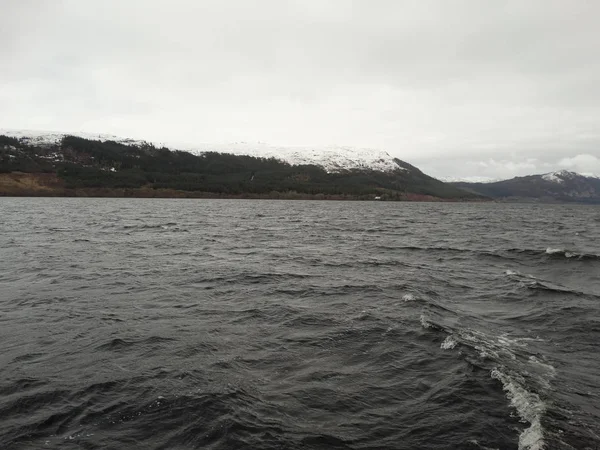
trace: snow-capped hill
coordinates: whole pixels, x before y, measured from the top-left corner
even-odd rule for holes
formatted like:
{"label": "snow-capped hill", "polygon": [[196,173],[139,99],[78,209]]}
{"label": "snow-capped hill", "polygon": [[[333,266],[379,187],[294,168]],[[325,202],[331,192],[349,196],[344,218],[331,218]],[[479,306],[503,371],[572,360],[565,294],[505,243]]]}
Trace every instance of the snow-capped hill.
{"label": "snow-capped hill", "polygon": [[398,165],[393,158],[387,152],[373,149],[359,149],[347,147],[327,147],[323,148],[307,147],[288,147],[272,146],[265,144],[234,143],[217,145],[207,144],[194,145],[184,149],[196,154],[213,151],[238,155],[245,155],[258,157],[279,159],[292,165],[319,165],[329,172],[336,172],[344,170],[356,169],[373,170],[387,172],[406,169]]}
{"label": "snow-capped hill", "polygon": [[467,183],[493,183],[502,180],[498,178],[494,178],[479,176],[471,176],[469,177],[438,177],[439,180],[444,182],[451,183],[458,183],[462,182]]}
{"label": "snow-capped hill", "polygon": [[0,129],[0,135],[4,135],[18,139],[27,145],[45,146],[46,145],[54,145],[60,142],[65,136],[70,135],[92,140],[109,141],[113,141],[128,145],[140,145],[148,143],[147,141],[120,137],[108,134],[88,133],[84,132],[70,133],[49,132],[33,130],[20,130]]}
{"label": "snow-capped hill", "polygon": [[561,170],[541,175],[533,175],[521,177],[490,183],[453,183],[455,186],[493,198],[517,200],[556,201],[567,202],[600,203],[600,178],[594,175],[589,176],[565,170]]}
{"label": "snow-capped hill", "polygon": [[329,172],[336,172],[355,169],[380,171],[384,172],[401,171],[406,171],[407,169],[399,165],[392,156],[383,150],[345,147],[327,147],[323,148],[307,147],[293,147],[271,146],[263,143],[251,144],[247,143],[215,144],[200,144],[196,145],[182,144],[175,144],[129,139],[107,134],[81,133],[67,133],[45,132],[29,130],[12,130],[0,129],[0,134],[16,138],[27,144],[41,146],[58,144],[66,134],[89,139],[104,141],[110,140],[127,145],[133,145],[152,144],[158,147],[166,147],[172,150],[184,150],[198,155],[207,152],[216,152],[267,158],[274,158],[293,165],[316,165],[322,167]]}
{"label": "snow-capped hill", "polygon": [[573,179],[581,175],[577,173],[565,170],[561,170],[541,175],[542,179],[548,181],[558,183],[563,183],[567,180]]}

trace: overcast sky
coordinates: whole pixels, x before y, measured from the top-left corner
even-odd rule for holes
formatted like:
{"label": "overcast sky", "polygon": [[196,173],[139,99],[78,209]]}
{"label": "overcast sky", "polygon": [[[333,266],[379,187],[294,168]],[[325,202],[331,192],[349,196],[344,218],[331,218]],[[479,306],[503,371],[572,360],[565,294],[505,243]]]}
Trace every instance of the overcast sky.
{"label": "overcast sky", "polygon": [[0,128],[99,132],[163,142],[208,143],[259,141],[277,145],[342,145],[383,149],[435,176],[459,178],[473,177],[504,178],[565,168],[600,175],[600,0],[520,0],[512,1],[462,0],[236,0],[0,0]]}

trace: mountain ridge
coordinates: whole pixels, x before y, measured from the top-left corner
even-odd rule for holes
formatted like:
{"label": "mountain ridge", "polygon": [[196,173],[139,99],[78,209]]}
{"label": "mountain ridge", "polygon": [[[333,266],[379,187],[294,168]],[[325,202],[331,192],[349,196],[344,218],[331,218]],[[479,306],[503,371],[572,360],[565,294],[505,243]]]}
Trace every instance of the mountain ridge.
{"label": "mountain ridge", "polygon": [[451,184],[462,189],[498,200],[514,201],[570,202],[600,204],[600,177],[592,175],[585,175],[563,169],[543,174],[530,175],[492,182],[452,182]]}
{"label": "mountain ridge", "polygon": [[210,144],[206,143],[192,144],[183,144],[160,142],[127,138],[109,134],[81,132],[70,133],[34,130],[0,129],[0,135],[16,138],[30,145],[56,145],[66,136],[74,136],[92,140],[98,140],[103,142],[112,141],[126,145],[151,145],[172,150],[186,151],[198,156],[207,152],[215,152],[263,158],[275,158],[292,165],[316,165],[322,167],[329,172],[336,172],[357,169],[390,172],[404,169],[395,162],[396,158],[383,150],[364,148],[357,148],[346,146],[276,146],[263,143],[255,143],[239,142]]}
{"label": "mountain ridge", "polygon": [[[13,175],[4,179],[7,188],[0,192],[5,195],[38,195],[22,186],[52,186],[52,189],[37,189],[41,195],[63,195],[202,196],[207,195],[238,196],[282,197],[401,200],[482,200],[482,196],[467,192],[429,176],[410,164],[386,154],[371,153],[372,159],[359,158],[354,152],[351,157],[338,151],[334,155],[337,159],[328,158],[332,154],[317,152],[292,164],[275,154],[246,155],[246,147],[242,154],[220,153],[212,147],[194,154],[185,151],[156,146],[149,142],[129,139],[111,140],[112,136],[92,135],[93,139],[58,133],[13,132],[11,137],[0,132],[0,172],[13,174],[17,172],[46,175],[22,177]],[[319,159],[324,153],[326,161]]]}

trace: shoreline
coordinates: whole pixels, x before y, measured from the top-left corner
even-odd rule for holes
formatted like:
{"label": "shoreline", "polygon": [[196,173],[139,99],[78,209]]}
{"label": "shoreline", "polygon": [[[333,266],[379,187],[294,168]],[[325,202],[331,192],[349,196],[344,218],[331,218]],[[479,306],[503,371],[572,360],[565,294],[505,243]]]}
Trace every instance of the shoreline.
{"label": "shoreline", "polygon": [[489,199],[477,199],[443,198],[422,194],[394,192],[385,193],[356,195],[348,194],[310,194],[293,191],[261,193],[224,193],[201,191],[187,191],[172,189],[146,187],[130,188],[89,187],[83,188],[68,188],[63,181],[53,173],[36,173],[10,172],[0,174],[0,197],[54,197],[77,198],[154,198],[177,199],[181,198],[200,199],[254,199],[277,200],[323,200],[346,201],[383,201],[406,202],[461,202],[468,203],[493,201]]}

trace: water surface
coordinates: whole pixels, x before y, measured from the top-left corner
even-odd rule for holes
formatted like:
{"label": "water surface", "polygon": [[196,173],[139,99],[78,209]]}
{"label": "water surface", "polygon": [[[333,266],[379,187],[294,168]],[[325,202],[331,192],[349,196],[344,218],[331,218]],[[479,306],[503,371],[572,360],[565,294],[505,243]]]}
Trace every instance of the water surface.
{"label": "water surface", "polygon": [[0,201],[0,448],[6,449],[258,449],[583,449],[600,447],[600,351],[600,208],[591,206],[353,202],[115,199],[4,199]]}

